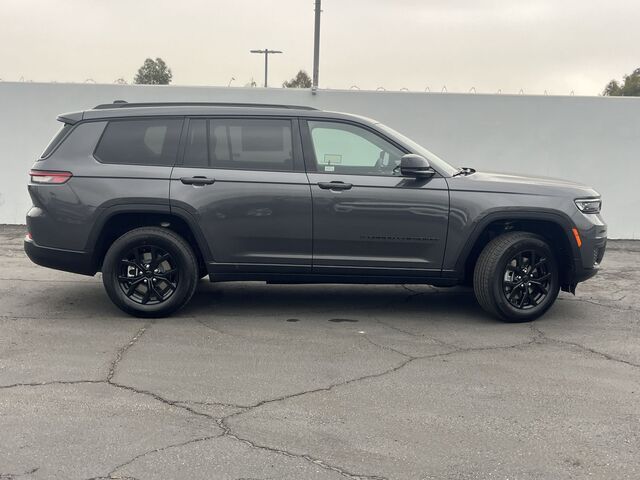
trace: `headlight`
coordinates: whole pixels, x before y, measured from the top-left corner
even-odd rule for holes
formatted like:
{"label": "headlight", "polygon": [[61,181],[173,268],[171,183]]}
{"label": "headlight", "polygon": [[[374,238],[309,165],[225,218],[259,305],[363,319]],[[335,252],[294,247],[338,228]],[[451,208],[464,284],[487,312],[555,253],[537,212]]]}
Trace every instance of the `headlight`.
{"label": "headlight", "polygon": [[587,199],[576,199],[575,203],[578,209],[582,212],[586,214],[595,214],[600,213],[602,201],[601,199],[585,198]]}

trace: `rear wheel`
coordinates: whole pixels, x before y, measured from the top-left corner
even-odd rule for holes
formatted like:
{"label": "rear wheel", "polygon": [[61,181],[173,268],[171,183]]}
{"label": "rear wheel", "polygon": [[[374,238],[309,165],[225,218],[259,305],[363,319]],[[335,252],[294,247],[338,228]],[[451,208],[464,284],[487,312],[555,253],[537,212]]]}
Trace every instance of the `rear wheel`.
{"label": "rear wheel", "polygon": [[170,230],[154,227],[144,227],[129,231],[114,242],[109,249],[104,259],[102,271],[103,283],[110,298],[119,308],[130,314],[141,317],[160,317],[169,315],[186,304],[194,293],[198,279],[198,263],[191,247],[183,238]]}
{"label": "rear wheel", "polygon": [[559,292],[559,273],[557,260],[552,250],[542,237],[526,232],[509,232],[494,239],[484,248],[476,264],[474,274],[474,290],[479,304],[488,312],[508,322],[523,322],[533,320],[546,312],[554,302]]}

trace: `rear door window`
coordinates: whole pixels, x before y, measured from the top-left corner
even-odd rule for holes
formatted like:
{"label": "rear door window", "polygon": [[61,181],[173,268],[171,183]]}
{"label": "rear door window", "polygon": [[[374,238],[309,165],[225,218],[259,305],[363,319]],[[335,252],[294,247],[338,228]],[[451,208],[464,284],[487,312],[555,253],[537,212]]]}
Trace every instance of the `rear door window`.
{"label": "rear door window", "polygon": [[171,166],[175,164],[183,119],[133,119],[131,120],[114,120],[109,122],[95,151],[95,157],[103,163],[122,164]]}
{"label": "rear door window", "polygon": [[185,154],[184,165],[190,167],[276,171],[294,171],[294,160],[291,121],[286,119],[213,119],[192,119],[190,123]]}

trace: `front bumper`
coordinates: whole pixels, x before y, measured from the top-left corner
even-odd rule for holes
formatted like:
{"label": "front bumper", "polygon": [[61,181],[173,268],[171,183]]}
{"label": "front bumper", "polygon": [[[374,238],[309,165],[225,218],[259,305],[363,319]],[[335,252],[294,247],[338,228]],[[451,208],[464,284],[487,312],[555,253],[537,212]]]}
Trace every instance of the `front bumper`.
{"label": "front bumper", "polygon": [[575,285],[588,279],[596,275],[599,270],[606,249],[607,239],[607,229],[606,225],[599,216],[592,218],[593,222],[586,228],[578,228],[582,244],[575,250],[574,257],[574,270],[573,268],[571,283]]}
{"label": "front bumper", "polygon": [[24,248],[25,252],[31,261],[39,265],[50,268],[80,274],[93,276],[97,272],[95,265],[91,256],[84,252],[72,251],[40,246],[36,244],[33,240],[27,237],[24,241]]}
{"label": "front bumper", "polygon": [[585,266],[582,261],[577,261],[574,277],[574,283],[579,283],[589,279],[596,275],[599,270],[600,266],[606,247],[606,238],[589,248],[591,259],[589,262],[592,266]]}

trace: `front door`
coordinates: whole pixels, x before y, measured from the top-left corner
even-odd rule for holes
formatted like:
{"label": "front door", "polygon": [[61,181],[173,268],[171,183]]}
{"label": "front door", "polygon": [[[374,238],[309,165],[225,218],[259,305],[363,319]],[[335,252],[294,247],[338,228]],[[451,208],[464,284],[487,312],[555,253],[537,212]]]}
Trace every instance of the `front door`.
{"label": "front door", "polygon": [[173,169],[170,193],[172,208],[181,208],[190,212],[195,218],[206,238],[212,258],[208,269],[213,272],[240,273],[263,272],[310,273],[312,249],[311,198],[309,185],[302,163],[298,121],[287,118],[190,118],[186,136],[183,162]]}
{"label": "front door", "polygon": [[364,275],[435,275],[440,273],[443,259],[448,221],[449,201],[446,181],[438,175],[426,179],[402,177],[396,167],[405,151],[372,129],[351,123],[319,120],[309,120],[301,124],[305,138],[305,154],[313,203],[313,271],[319,273]]}

